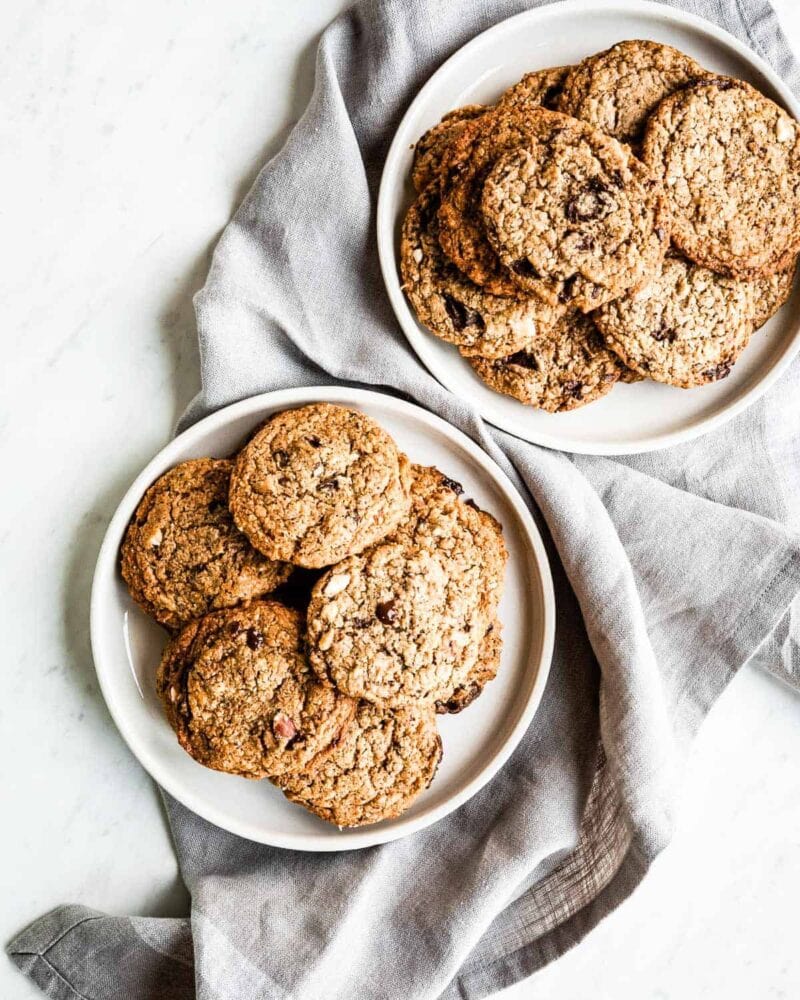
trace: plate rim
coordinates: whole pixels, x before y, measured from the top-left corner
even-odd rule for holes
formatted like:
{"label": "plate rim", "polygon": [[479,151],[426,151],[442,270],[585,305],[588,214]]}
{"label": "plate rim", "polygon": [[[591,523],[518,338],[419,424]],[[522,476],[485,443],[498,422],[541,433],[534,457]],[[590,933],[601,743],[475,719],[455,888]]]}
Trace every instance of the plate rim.
{"label": "plate rim", "polygon": [[[384,392],[340,386],[307,386],[258,394],[219,408],[172,439],[150,459],[121,497],[107,526],[94,569],[90,602],[90,640],[94,665],[103,698],[114,723],[129,750],[156,784],[197,815],[218,827],[251,841],[285,849],[324,852],[360,849],[393,841],[428,827],[468,801],[495,776],[519,744],[539,708],[549,676],[555,636],[556,607],[550,563],[542,537],[529,508],[510,479],[489,454],[461,430],[425,408]],[[490,762],[454,793],[422,816],[397,821],[391,828],[378,825],[342,830],[342,841],[327,834],[291,834],[267,837],[249,822],[231,821],[204,798],[187,791],[179,778],[173,778],[157,753],[151,751],[128,722],[122,696],[117,693],[113,674],[121,668],[104,650],[102,605],[105,595],[104,577],[117,572],[119,546],[130,516],[157,472],[175,462],[184,445],[237,419],[270,408],[288,408],[317,401],[359,405],[362,401],[366,404],[377,398],[384,405],[438,430],[448,440],[464,448],[485,474],[490,475],[519,519],[538,570],[542,600],[541,649],[533,685],[520,717]]]}
{"label": "plate rim", "polygon": [[[418,108],[455,65],[467,60],[474,49],[486,44],[487,37],[507,31],[515,23],[543,21],[555,14],[599,12],[612,18],[617,14],[642,14],[695,30],[731,48],[765,78],[794,117],[800,121],[800,102],[772,67],[756,52],[725,29],[698,15],[651,0],[615,0],[611,4],[600,0],[559,0],[544,6],[523,11],[499,22],[476,35],[450,55],[431,75],[417,93],[400,120],[385,158],[379,189],[376,216],[377,246],[382,277],[395,317],[411,347],[427,371],[449,392],[459,394],[461,387],[449,377],[449,366],[436,363],[426,344],[433,335],[422,329],[411,312],[402,290],[395,244],[396,234],[390,207],[390,188],[400,173],[400,162],[409,145],[408,127]],[[475,409],[488,424],[524,441],[567,453],[609,456],[642,454],[686,443],[719,428],[759,400],[784,373],[800,351],[800,314],[799,310],[794,323],[795,329],[779,357],[735,400],[725,405],[716,413],[696,418],[687,426],[676,430],[647,435],[635,442],[585,441],[579,444],[563,441],[556,432],[523,429],[498,413],[489,414],[479,400]]]}

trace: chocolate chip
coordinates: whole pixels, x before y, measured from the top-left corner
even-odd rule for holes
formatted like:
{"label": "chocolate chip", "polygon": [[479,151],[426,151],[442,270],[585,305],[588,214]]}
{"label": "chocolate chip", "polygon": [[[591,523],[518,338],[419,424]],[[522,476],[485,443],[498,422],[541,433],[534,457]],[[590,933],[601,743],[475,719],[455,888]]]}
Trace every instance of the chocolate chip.
{"label": "chocolate chip", "polygon": [[537,371],[539,366],[534,355],[524,351],[519,351],[505,359],[503,363],[520,367],[533,371]]}
{"label": "chocolate chip", "polygon": [[570,301],[577,293],[577,274],[565,281],[562,289],[559,294],[559,299],[565,302]]}
{"label": "chocolate chip", "polygon": [[320,439],[316,436],[312,435],[307,437],[306,440],[313,448],[319,448],[321,444]]}
{"label": "chocolate chip", "polygon": [[388,601],[378,603],[376,607],[376,617],[384,624],[392,624],[397,618],[396,602],[393,598]]}
{"label": "chocolate chip", "polygon": [[339,485],[338,477],[334,476],[321,481],[318,486],[318,490],[321,492],[330,493],[338,491]]}
{"label": "chocolate chip", "polygon": [[658,330],[651,333],[652,338],[658,342],[665,342],[670,343],[674,342],[677,336],[677,333],[674,328],[668,327],[662,325]]}
{"label": "chocolate chip", "polygon": [[729,375],[733,367],[733,361],[724,361],[713,367],[702,372],[703,377],[708,381],[714,381],[723,379]]}
{"label": "chocolate chip", "polygon": [[561,85],[556,84],[549,87],[545,92],[542,98],[542,103],[544,107],[549,108],[560,94],[562,90]]}
{"label": "chocolate chip", "polygon": [[463,487],[459,482],[446,476],[442,476],[442,483],[458,495],[460,495],[464,492]]}
{"label": "chocolate chip", "polygon": [[286,451],[278,449],[273,453],[273,457],[276,464],[279,468],[284,468],[288,465],[289,457]]}
{"label": "chocolate chip", "polygon": [[228,624],[228,631],[231,637],[235,638],[244,630],[240,622],[235,621]]}
{"label": "chocolate chip", "polygon": [[485,321],[479,312],[470,308],[461,302],[446,293],[443,297],[444,301],[445,309],[454,327],[458,331],[462,331],[467,328],[474,327],[480,331],[485,330]]}
{"label": "chocolate chip", "polygon": [[263,633],[253,627],[247,629],[246,639],[247,645],[251,650],[255,651],[263,647],[265,640]]}
{"label": "chocolate chip", "polygon": [[576,380],[570,380],[563,383],[563,390],[574,398],[579,399],[581,398],[584,384],[580,381]]}
{"label": "chocolate chip", "polygon": [[225,509],[226,509],[226,505],[222,500],[216,499],[211,501],[208,505],[208,511],[213,514]]}
{"label": "chocolate chip", "polygon": [[464,502],[475,510],[480,511],[481,509],[475,501],[475,500],[471,498],[467,498]]}
{"label": "chocolate chip", "polygon": [[597,178],[592,178],[585,187],[574,197],[568,201],[564,211],[569,222],[579,222],[588,221],[598,218],[609,206],[610,198],[607,187]]}
{"label": "chocolate chip", "polygon": [[528,259],[523,257],[512,263],[511,270],[516,274],[522,277],[534,279],[538,279],[542,276],[536,270]]}

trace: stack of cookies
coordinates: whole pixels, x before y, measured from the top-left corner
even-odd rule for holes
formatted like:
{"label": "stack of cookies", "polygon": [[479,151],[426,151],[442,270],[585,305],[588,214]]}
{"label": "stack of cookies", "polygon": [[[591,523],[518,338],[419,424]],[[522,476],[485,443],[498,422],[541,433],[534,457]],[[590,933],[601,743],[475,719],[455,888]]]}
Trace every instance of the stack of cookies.
{"label": "stack of cookies", "polygon": [[575,65],[529,73],[490,107],[471,105],[450,112],[416,143],[411,176],[418,194],[404,221],[400,246],[403,288],[420,322],[439,338],[456,345],[482,380],[493,389],[550,412],[568,411],[606,395],[616,384],[648,378],[687,389],[725,378],[752,335],[789,298],[800,244],[800,126],[786,112],[745,82],[713,75],[678,50],[647,40],[624,41]]}
{"label": "stack of cookies", "polygon": [[197,761],[210,768],[250,778],[269,778],[291,799],[338,826],[358,826],[399,815],[432,780],[443,751],[435,715],[464,709],[497,673],[502,645],[498,614],[506,557],[500,524],[463,495],[461,486],[434,468],[413,465],[380,426],[360,412],[328,404],[315,404],[273,415],[232,460],[195,459],[165,473],[144,495],[126,532],[121,551],[121,572],[135,601],[172,633],[158,668],[157,689],[181,746]]}

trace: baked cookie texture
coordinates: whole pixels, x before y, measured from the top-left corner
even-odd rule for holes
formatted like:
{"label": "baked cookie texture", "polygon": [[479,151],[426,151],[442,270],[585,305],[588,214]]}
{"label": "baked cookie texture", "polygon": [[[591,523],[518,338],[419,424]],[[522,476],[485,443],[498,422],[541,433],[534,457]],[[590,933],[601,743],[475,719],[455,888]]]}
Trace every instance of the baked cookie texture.
{"label": "baked cookie texture", "polygon": [[464,681],[446,701],[436,701],[435,706],[437,714],[456,714],[469,706],[482,692],[486,685],[496,677],[500,664],[502,649],[502,623],[496,618],[489,626],[482,641],[477,660]]}
{"label": "baked cookie texture", "polygon": [[607,394],[625,371],[622,361],[604,342],[595,325],[593,317],[575,311],[566,315],[552,330],[545,334],[529,349],[495,361],[482,358],[468,359],[477,375],[493,390],[515,398],[527,405],[553,413],[568,411],[582,406]]}
{"label": "baked cookie texture", "polygon": [[483,105],[472,104],[448,112],[440,122],[425,132],[415,144],[412,165],[412,181],[417,191],[422,192],[432,185],[439,186],[444,158],[450,145],[461,133],[466,122],[483,114],[487,110]]}
{"label": "baked cookie texture", "polygon": [[121,549],[121,571],[132,597],[146,613],[172,631],[211,610],[228,607],[267,595],[288,578],[292,568],[287,564],[269,559],[254,549],[235,525],[228,509],[228,489],[233,465],[232,461],[203,458],[182,463],[161,476],[147,491],[138,506],[124,537]]}
{"label": "baked cookie texture", "polygon": [[489,515],[461,499],[462,487],[433,468],[413,466],[411,517],[387,540],[358,556],[348,558],[328,571],[314,588],[307,616],[307,638],[311,663],[319,677],[348,695],[392,708],[449,701],[458,689],[468,684],[488,629],[496,617],[507,555],[500,525]]}
{"label": "baked cookie texture", "polygon": [[588,58],[573,68],[565,80],[557,105],[557,110],[586,122],[622,142],[635,143],[640,141],[648,117],[663,99],[692,82],[708,75],[704,69],[687,55],[667,45],[647,40],[626,40]]}
{"label": "baked cookie texture", "polygon": [[231,478],[229,504],[235,522],[260,552],[270,557],[310,568],[328,566],[384,538],[406,516],[410,505],[407,464],[391,437],[370,418],[360,412],[322,402],[281,413],[270,419],[239,453]]}
{"label": "baked cookie texture", "polygon": [[665,99],[649,119],[643,143],[643,158],[663,183],[673,215],[673,242],[688,258],[723,274],[748,280],[776,270],[800,249],[800,125],[780,107],[743,81],[717,77],[697,82]]}
{"label": "baked cookie texture", "polygon": [[205,767],[250,778],[273,777],[303,769],[313,757],[341,738],[354,717],[357,703],[318,681],[309,668],[303,652],[300,614],[273,601],[258,601],[241,608],[215,612],[189,624],[167,645],[157,672],[157,690],[182,748]]}
{"label": "baked cookie texture", "polygon": [[358,708],[355,720],[339,742],[317,756],[305,772],[284,777],[277,782],[286,796],[322,818],[341,827],[355,827],[393,818],[405,811],[416,797],[430,785],[442,756],[442,746],[433,710],[417,707],[388,713],[362,701]]}
{"label": "baked cookie texture", "polygon": [[476,354],[486,357],[501,357],[532,344],[541,333],[554,326],[565,307],[551,305],[538,298],[521,294],[512,297],[496,296],[470,281],[446,257],[439,243],[438,196],[430,189],[420,195],[407,212],[402,229],[400,264],[404,290],[420,322],[439,338],[459,346],[464,355]]}
{"label": "baked cookie texture", "polygon": [[754,301],[753,285],[731,279],[682,258],[671,256],[664,263],[659,275],[635,294],[607,305],[596,314],[596,322],[608,345],[633,369],[655,380],[687,388],[715,381],[727,376],[738,356],[746,346],[753,331]]}
{"label": "baked cookie texture", "polygon": [[513,148],[498,156],[484,181],[481,208],[486,234],[501,263],[513,274],[516,284],[554,304],[564,303],[587,312],[643,283],[657,268],[666,251],[669,238],[669,216],[660,185],[626,147],[582,123],[559,116],[552,116],[551,127],[522,147]]}
{"label": "baked cookie texture", "polygon": [[497,103],[497,107],[517,109],[540,106],[551,110],[555,108],[564,84],[571,67],[556,67],[528,73],[503,93]]}
{"label": "baked cookie texture", "polygon": [[763,326],[785,303],[791,294],[797,269],[797,260],[793,257],[791,265],[787,268],[753,280],[754,311],[753,324],[756,330]]}

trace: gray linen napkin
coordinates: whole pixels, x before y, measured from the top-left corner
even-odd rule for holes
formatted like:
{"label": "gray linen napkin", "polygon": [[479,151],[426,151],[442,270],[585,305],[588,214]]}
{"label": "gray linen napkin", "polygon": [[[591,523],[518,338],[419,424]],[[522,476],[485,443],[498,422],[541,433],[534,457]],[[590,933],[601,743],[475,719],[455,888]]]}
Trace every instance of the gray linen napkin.
{"label": "gray linen napkin", "polygon": [[[53,998],[202,1000],[273,998],[401,1000],[480,998],[529,975],[570,948],[632,891],[671,836],[676,786],[690,741],[711,705],[738,668],[750,658],[797,680],[797,614],[789,608],[800,587],[800,465],[797,452],[800,363],[761,402],[724,429],[682,448],[621,460],[567,456],[529,445],[486,427],[465,401],[452,398],[420,366],[397,327],[381,284],[374,235],[374,210],[382,164],[392,134],[412,96],[447,55],[481,30],[531,5],[523,0],[418,1],[372,0],[344,13],[324,33],[318,52],[316,88],[309,108],[279,155],[267,165],[219,242],[206,286],[196,298],[204,387],[184,423],[239,398],[270,389],[344,381],[386,388],[439,412],[479,441],[535,500],[536,515],[548,531],[558,606],[558,631],[552,673],[539,714],[506,768],[462,809],[424,832],[384,847],[331,855],[309,855],[254,845],[218,830],[164,796],[192,906],[191,919],[113,918],[76,905],[58,908],[25,930],[8,946],[12,959]],[[797,90],[800,75],[768,3],[699,0],[688,5],[748,42]]]}

